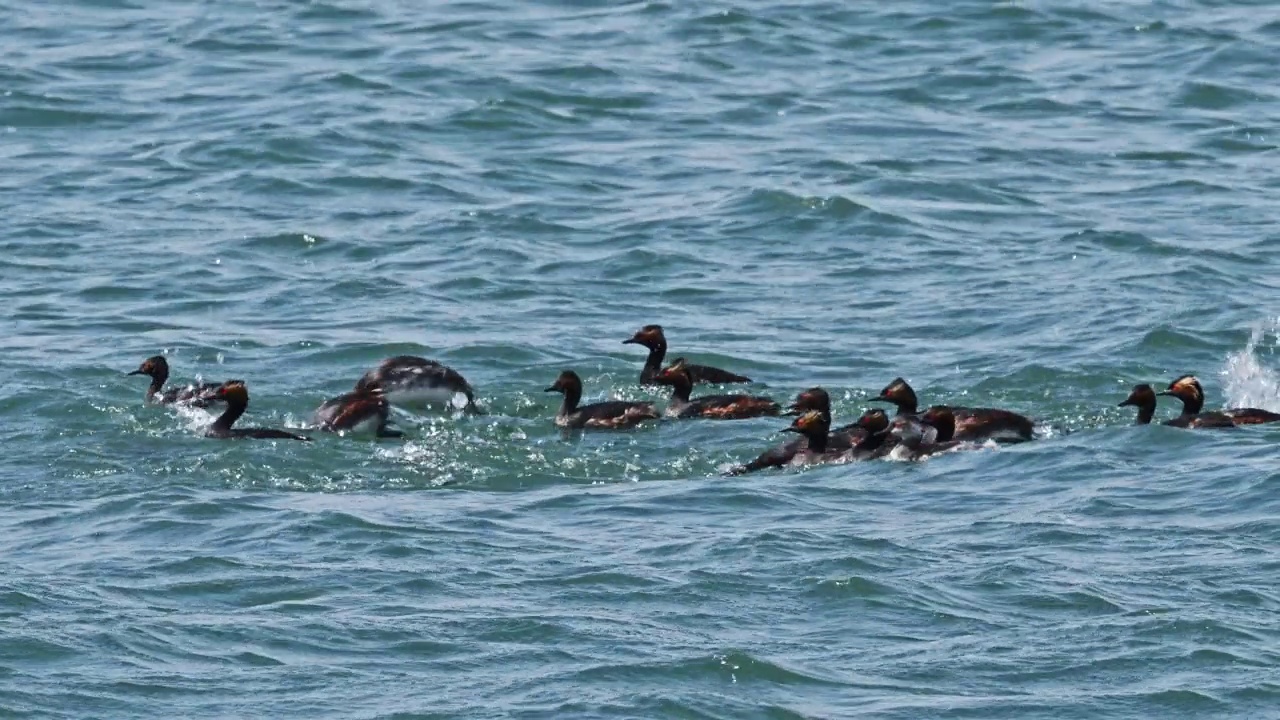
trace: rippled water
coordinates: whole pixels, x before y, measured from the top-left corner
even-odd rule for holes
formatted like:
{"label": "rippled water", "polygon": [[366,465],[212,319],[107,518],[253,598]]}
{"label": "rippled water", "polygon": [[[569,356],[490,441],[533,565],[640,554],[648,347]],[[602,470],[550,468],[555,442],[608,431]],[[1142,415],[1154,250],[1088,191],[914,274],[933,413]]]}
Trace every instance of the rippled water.
{"label": "rippled water", "polygon": [[[1,315],[0,422],[0,715],[24,717],[515,717],[688,718],[1277,716],[1280,703],[1279,427],[1216,433],[1129,426],[1128,387],[1197,372],[1213,407],[1246,403],[1279,411],[1277,228],[1280,23],[1268,3],[1190,1],[1057,7],[1050,3],[471,3],[85,0],[58,4],[0,3]],[[881,462],[723,478],[720,471],[776,443],[783,420],[666,423],[632,432],[563,437],[550,422],[558,397],[541,392],[563,367],[583,374],[589,399],[663,397],[634,383],[644,353],[620,342],[653,321],[665,325],[674,353],[751,375],[779,400],[822,383],[847,423],[895,375],[910,378],[924,400],[1005,406],[1036,417],[1042,440],[907,463]],[[296,427],[382,357],[409,352],[446,361],[472,380],[490,414],[479,417],[398,413],[404,443],[321,436],[311,445],[206,441],[207,414],[142,407],[143,380],[123,374],[156,352],[168,354],[176,380],[247,378],[254,424]]]}

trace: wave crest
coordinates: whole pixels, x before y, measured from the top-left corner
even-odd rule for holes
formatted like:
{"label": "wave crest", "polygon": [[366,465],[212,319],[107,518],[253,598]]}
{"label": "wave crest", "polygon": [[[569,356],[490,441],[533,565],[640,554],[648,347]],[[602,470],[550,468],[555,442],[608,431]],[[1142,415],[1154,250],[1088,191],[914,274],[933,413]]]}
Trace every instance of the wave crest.
{"label": "wave crest", "polygon": [[1222,372],[1224,393],[1227,407],[1255,407],[1280,412],[1280,374],[1263,364],[1261,354],[1274,356],[1280,340],[1280,317],[1275,317],[1254,328],[1248,341],[1243,349],[1228,354]]}

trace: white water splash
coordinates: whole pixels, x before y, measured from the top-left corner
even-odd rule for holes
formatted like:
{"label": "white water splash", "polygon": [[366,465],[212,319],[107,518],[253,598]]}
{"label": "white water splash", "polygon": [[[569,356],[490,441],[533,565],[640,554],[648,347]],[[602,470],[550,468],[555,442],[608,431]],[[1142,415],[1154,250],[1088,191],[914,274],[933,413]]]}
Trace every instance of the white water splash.
{"label": "white water splash", "polygon": [[172,408],[183,422],[187,431],[195,435],[203,435],[209,428],[215,418],[221,412],[221,408],[200,408],[181,403],[177,403],[167,407]]}
{"label": "white water splash", "polygon": [[[1267,365],[1275,365],[1276,348],[1280,343],[1280,316],[1257,327],[1252,331],[1250,339],[1242,350],[1228,354],[1222,372],[1225,407],[1252,407],[1280,412],[1280,373]],[[1265,356],[1269,362],[1264,364],[1261,356]]]}

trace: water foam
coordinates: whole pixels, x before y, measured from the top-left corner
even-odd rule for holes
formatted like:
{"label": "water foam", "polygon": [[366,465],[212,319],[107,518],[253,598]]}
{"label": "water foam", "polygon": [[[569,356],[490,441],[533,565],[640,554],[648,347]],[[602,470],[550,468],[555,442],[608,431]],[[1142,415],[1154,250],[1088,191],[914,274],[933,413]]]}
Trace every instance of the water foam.
{"label": "water foam", "polygon": [[1223,370],[1219,373],[1223,378],[1223,389],[1226,400],[1225,407],[1254,407],[1280,412],[1280,374],[1263,364],[1260,355],[1275,356],[1277,347],[1280,343],[1280,317],[1276,317],[1254,328],[1245,347],[1240,351],[1228,353]]}
{"label": "water foam", "polygon": [[209,428],[222,410],[222,406],[216,406],[209,408],[200,408],[184,403],[176,403],[169,406],[175,411],[187,431],[196,435],[203,435]]}

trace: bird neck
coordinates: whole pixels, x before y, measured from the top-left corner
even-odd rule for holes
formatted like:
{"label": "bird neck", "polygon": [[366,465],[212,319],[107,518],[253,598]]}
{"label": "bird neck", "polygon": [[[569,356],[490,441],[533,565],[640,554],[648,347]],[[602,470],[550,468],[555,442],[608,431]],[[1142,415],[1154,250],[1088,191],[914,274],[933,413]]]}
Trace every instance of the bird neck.
{"label": "bird neck", "polygon": [[213,427],[220,430],[230,430],[233,425],[244,413],[247,408],[247,401],[238,399],[227,399],[227,407],[224,411],[214,422]]}

